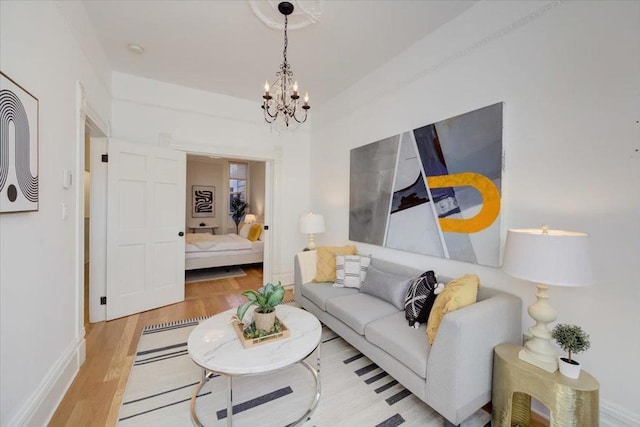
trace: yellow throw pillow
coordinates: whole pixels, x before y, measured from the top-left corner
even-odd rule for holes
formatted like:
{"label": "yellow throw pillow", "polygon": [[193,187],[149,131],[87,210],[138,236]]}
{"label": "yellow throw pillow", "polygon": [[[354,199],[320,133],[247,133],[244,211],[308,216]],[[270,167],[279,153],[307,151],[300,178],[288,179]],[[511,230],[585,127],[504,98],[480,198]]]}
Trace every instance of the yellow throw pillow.
{"label": "yellow throw pillow", "polygon": [[260,224],[252,224],[247,237],[251,242],[254,242],[258,240],[262,232],[262,225]]}
{"label": "yellow throw pillow", "polygon": [[357,255],[357,249],[355,245],[340,246],[342,247],[321,246],[317,248],[317,254],[316,277],[312,280],[315,282],[336,282],[336,268],[335,255]]}
{"label": "yellow throw pillow", "polygon": [[433,344],[440,324],[445,314],[466,306],[473,304],[477,301],[477,291],[480,285],[479,277],[476,275],[466,275],[449,282],[441,293],[437,296],[428,319],[427,326],[427,332],[429,343]]}

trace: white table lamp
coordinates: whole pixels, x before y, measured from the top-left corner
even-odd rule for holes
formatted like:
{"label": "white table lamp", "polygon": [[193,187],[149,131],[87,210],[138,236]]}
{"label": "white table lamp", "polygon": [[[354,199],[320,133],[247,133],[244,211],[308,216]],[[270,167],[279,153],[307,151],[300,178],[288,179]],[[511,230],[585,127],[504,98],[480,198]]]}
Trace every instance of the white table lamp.
{"label": "white table lamp", "polygon": [[309,242],[306,249],[312,250],[316,248],[316,246],[314,238],[314,234],[321,233],[325,232],[325,224],[323,215],[317,214],[309,213],[301,216],[299,223],[299,229],[300,233],[309,235]]}
{"label": "white table lamp", "polygon": [[256,215],[254,214],[246,214],[244,220],[245,223],[252,224],[256,222]]}
{"label": "white table lamp", "polygon": [[574,287],[592,285],[592,276],[588,250],[588,235],[584,233],[554,230],[549,230],[546,226],[541,229],[514,229],[508,230],[504,254],[503,270],[511,276],[537,283],[537,301],[528,308],[528,313],[536,323],[528,330],[532,337],[518,355],[520,359],[550,372],[554,372],[558,369],[557,352],[550,342],[551,334],[548,324],[556,320],[558,314],[549,301],[548,285]]}

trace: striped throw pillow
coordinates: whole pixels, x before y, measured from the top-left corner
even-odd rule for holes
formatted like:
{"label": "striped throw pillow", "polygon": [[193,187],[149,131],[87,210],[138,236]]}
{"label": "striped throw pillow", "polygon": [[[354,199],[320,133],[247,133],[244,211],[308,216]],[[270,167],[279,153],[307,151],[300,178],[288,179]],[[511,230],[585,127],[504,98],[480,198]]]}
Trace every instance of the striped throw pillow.
{"label": "striped throw pillow", "polygon": [[366,276],[367,269],[371,262],[371,255],[336,255],[336,281],[333,287],[346,287],[359,289]]}

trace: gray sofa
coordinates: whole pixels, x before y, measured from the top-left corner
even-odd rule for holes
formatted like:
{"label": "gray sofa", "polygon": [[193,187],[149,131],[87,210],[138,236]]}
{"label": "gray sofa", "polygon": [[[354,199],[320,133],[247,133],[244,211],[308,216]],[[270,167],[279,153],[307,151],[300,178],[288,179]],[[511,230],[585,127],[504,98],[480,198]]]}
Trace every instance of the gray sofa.
{"label": "gray sofa", "polygon": [[[444,316],[433,345],[428,344],[425,324],[417,329],[408,326],[404,312],[387,302],[353,288],[335,288],[332,283],[302,283],[304,276],[298,254],[295,259],[295,301],[356,348],[445,418],[445,425],[457,425],[491,400],[491,393],[493,348],[500,343],[521,343],[521,300],[512,295],[482,286],[478,292],[478,302]],[[379,270],[408,277],[418,277],[423,271],[373,258],[371,265]]]}

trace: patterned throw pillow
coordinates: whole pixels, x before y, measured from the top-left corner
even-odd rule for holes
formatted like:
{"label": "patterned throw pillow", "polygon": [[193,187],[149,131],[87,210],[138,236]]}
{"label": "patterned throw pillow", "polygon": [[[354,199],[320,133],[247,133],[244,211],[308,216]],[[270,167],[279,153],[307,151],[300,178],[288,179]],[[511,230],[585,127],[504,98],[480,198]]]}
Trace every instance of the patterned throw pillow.
{"label": "patterned throw pillow", "polygon": [[336,281],[333,286],[338,287],[360,288],[360,286],[365,279],[367,270],[371,262],[371,255],[336,255]]}
{"label": "patterned throw pillow", "polygon": [[316,275],[312,282],[336,282],[336,272],[335,255],[357,255],[357,249],[355,245],[347,245],[345,246],[338,247],[324,246],[319,246],[316,250],[317,257],[316,268]]}
{"label": "patterned throw pillow", "polygon": [[478,275],[466,275],[451,281],[445,286],[443,291],[437,297],[427,322],[427,332],[429,343],[433,344],[440,324],[445,314],[475,303],[477,299],[477,292],[480,285],[480,281]]}
{"label": "patterned throw pillow", "polygon": [[434,271],[430,270],[413,280],[408,289],[405,301],[405,316],[408,322],[409,326],[416,327],[422,323],[426,323],[436,298],[436,294],[440,292],[444,286],[437,283]]}

